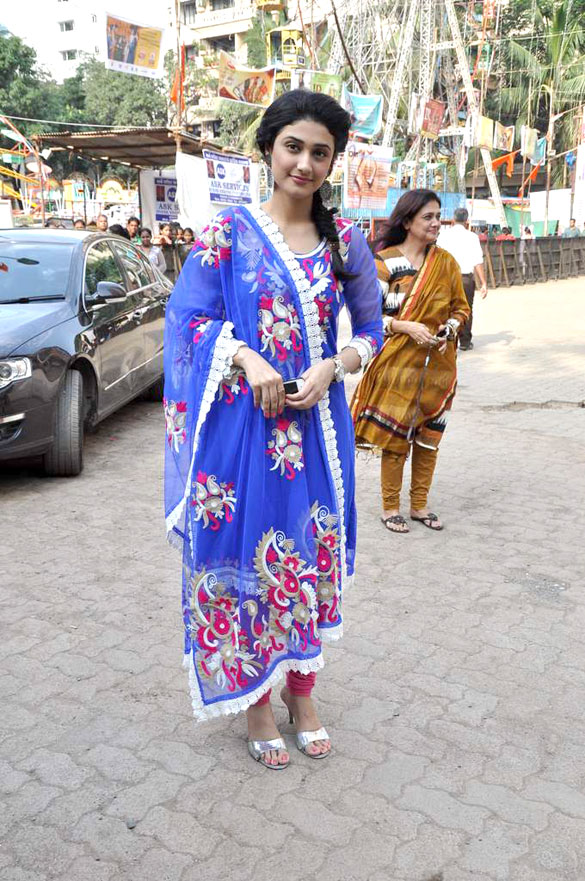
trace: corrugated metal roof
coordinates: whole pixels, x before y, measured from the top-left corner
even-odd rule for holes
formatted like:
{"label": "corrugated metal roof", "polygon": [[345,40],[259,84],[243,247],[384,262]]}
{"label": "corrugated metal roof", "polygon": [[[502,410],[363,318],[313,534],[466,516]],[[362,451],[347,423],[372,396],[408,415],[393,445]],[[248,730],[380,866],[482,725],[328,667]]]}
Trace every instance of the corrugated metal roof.
{"label": "corrugated metal roof", "polygon": [[58,150],[67,150],[89,158],[125,164],[138,168],[158,168],[174,164],[177,148],[192,155],[201,155],[203,148],[208,146],[214,149],[222,149],[212,142],[203,141],[190,133],[182,131],[177,132],[167,127],[137,127],[123,129],[80,132],[43,133],[32,136],[44,148],[48,147]]}

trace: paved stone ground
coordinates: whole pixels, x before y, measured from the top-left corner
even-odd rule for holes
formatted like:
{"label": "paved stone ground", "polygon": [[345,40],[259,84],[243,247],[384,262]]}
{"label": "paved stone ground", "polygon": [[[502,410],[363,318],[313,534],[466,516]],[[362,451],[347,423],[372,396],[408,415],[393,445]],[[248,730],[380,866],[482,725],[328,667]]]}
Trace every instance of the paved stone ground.
{"label": "paved stone ground", "polygon": [[583,442],[585,337],[584,281],[494,291],[476,307],[476,350],[460,356],[460,392],[440,457],[432,500],[448,527],[436,535],[417,525],[408,536],[388,535],[378,521],[378,462],[358,461],[361,531],[358,584],[346,603],[347,637],[331,650],[316,695],[336,748],[333,758],[317,763],[293,751],[293,766],[278,775],[254,765],[245,752],[244,718],[195,726],[180,665],[179,563],[161,536],[161,417],[157,406],[137,402],[109,420],[88,440],[86,470],[78,480],[43,480],[32,471],[14,469],[0,474],[1,712],[0,779],[5,796],[0,808],[0,881],[275,881],[427,881],[581,881],[585,876],[585,667],[584,527],[585,447]]}

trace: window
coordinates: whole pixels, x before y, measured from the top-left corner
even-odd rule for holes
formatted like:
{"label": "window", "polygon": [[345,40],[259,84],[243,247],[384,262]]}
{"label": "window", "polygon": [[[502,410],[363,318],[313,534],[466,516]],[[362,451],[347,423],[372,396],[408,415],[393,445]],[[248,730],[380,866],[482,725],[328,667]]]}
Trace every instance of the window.
{"label": "window", "polygon": [[68,21],[64,21],[60,22],[60,28],[61,32],[65,32],[72,31],[74,28],[74,21],[72,20],[66,20]]}
{"label": "window", "polygon": [[195,23],[197,6],[196,0],[193,2],[187,2],[183,4],[183,14],[182,21],[183,19],[183,24],[190,25]]}
{"label": "window", "polygon": [[77,51],[75,50],[66,50],[61,52],[62,57],[64,61],[68,61],[75,60],[77,57]]}
{"label": "window", "polygon": [[92,296],[96,294],[98,283],[102,281],[113,282],[121,285],[126,288],[125,282],[123,276],[112,252],[106,241],[102,241],[91,247],[87,254],[85,272],[85,280],[84,291],[86,295]]}
{"label": "window", "polygon": [[211,7],[212,11],[216,11],[233,7],[235,5],[233,0],[211,0]]}
{"label": "window", "polygon": [[121,261],[128,278],[130,290],[134,291],[152,284],[152,278],[141,261],[139,255],[135,253],[132,247],[118,242],[112,242],[114,249]]}

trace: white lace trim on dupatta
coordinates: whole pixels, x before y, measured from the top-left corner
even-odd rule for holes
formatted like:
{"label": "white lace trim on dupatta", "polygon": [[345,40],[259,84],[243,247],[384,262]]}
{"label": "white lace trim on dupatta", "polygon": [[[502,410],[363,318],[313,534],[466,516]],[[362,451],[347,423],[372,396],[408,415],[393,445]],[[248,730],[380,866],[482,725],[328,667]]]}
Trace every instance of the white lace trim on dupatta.
{"label": "white lace trim on dupatta", "polygon": [[183,497],[166,518],[167,539],[172,546],[182,551],[183,541],[173,530],[184,513],[186,503],[191,487],[191,481],[195,458],[198,450],[198,443],[201,430],[210,410],[222,380],[228,377],[232,367],[234,355],[241,346],[242,342],[233,338],[233,323],[225,321],[217,338],[207,379],[200,406],[198,417],[193,436],[193,450]]}
{"label": "white lace trim on dupatta", "polygon": [[[311,366],[322,361],[322,346],[323,340],[319,323],[319,313],[311,292],[311,285],[306,274],[299,265],[297,259],[285,241],[280,230],[271,217],[258,207],[247,207],[247,209],[272,244],[291,276],[299,297],[308,344]],[[340,536],[341,578],[341,588],[345,587],[346,577],[345,495],[342,472],[337,443],[337,436],[329,404],[329,391],[317,404],[338,507]]]}
{"label": "white lace trim on dupatta", "polygon": [[205,705],[201,699],[200,689],[191,654],[185,654],[183,665],[189,671],[189,683],[194,717],[199,721],[206,721],[210,719],[240,713],[256,703],[283,678],[286,672],[294,670],[304,675],[321,670],[325,664],[321,653],[313,658],[302,660],[290,658],[282,660],[268,677],[255,689],[247,694]]}

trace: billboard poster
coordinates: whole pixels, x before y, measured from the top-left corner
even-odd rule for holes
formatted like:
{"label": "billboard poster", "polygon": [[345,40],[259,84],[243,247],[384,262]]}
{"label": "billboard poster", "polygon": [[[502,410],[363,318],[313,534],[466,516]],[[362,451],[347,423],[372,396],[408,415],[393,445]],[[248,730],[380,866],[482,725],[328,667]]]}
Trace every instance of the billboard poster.
{"label": "billboard poster", "polygon": [[220,51],[218,71],[219,79],[219,97],[237,101],[248,104],[262,106],[268,106],[273,98],[275,78],[275,68],[255,69],[239,68],[234,58],[224,51]]}
{"label": "billboard poster", "polygon": [[434,99],[431,99],[426,102],[424,109],[421,131],[421,136],[429,139],[436,140],[439,136],[440,130],[442,126],[446,107],[445,103]]}
{"label": "billboard poster", "polygon": [[505,126],[496,120],[494,132],[494,149],[506,152],[512,152],[514,147],[515,126]]}
{"label": "billboard poster", "polygon": [[252,203],[251,178],[251,162],[248,157],[226,154],[203,149],[203,158],[206,163],[210,202],[235,205]]}
{"label": "billboard poster", "polygon": [[351,135],[372,139],[380,132],[382,125],[383,97],[379,95],[359,95],[349,92],[345,86],[342,87],[341,104],[351,115]]}
{"label": "billboard poster", "polygon": [[320,92],[328,95],[339,101],[341,97],[342,81],[340,75],[318,71],[306,70],[293,70],[291,73],[291,89],[301,88],[305,88],[314,92]]}
{"label": "billboard poster", "polygon": [[144,26],[107,13],[106,18],[107,54],[105,65],[109,69],[153,78],[157,77],[161,53],[162,29]]}
{"label": "billboard poster", "polygon": [[343,209],[385,209],[387,204],[387,194],[390,183],[391,166],[393,157],[391,149],[381,146],[375,146],[354,141],[350,141],[345,152],[344,184],[343,199]]}
{"label": "billboard poster", "polygon": [[179,208],[177,201],[177,181],[175,176],[170,175],[163,177],[154,177],[155,193],[155,220],[158,222],[168,222],[178,220]]}

